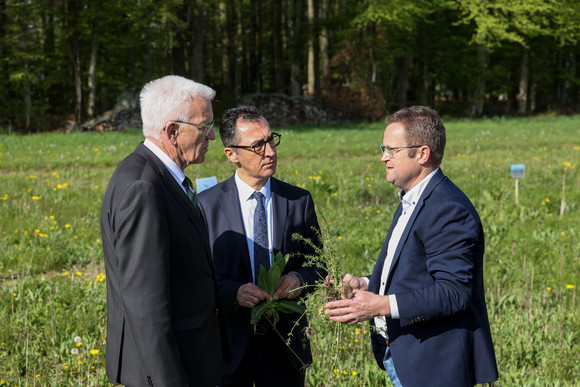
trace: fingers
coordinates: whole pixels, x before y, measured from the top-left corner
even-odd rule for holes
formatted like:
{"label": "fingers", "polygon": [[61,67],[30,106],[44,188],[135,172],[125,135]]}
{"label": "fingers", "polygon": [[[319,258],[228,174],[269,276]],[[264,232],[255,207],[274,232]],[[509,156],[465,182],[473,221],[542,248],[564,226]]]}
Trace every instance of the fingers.
{"label": "fingers", "polygon": [[345,274],[343,277],[342,281],[343,283],[347,283],[352,289],[356,290],[361,289],[366,290],[366,282],[363,280],[350,274]]}
{"label": "fingers", "polygon": [[328,318],[332,321],[344,323],[348,325],[353,324],[361,320],[357,314],[355,309],[350,306],[351,302],[347,300],[348,301],[341,301],[329,302],[326,306],[325,314],[330,317]]}
{"label": "fingers", "polygon": [[325,278],[325,282],[324,280],[323,285],[328,287],[328,286],[332,285],[335,281],[334,279],[329,276],[326,276]]}
{"label": "fingers", "polygon": [[236,296],[236,300],[238,304],[245,307],[252,308],[262,301],[271,299],[272,298],[269,294],[259,287],[252,283],[248,283],[241,286],[238,290]]}
{"label": "fingers", "polygon": [[300,286],[300,282],[296,275],[291,273],[283,276],[281,279],[277,289],[274,294],[274,297],[277,297],[281,299],[295,299],[300,295],[301,291]]}

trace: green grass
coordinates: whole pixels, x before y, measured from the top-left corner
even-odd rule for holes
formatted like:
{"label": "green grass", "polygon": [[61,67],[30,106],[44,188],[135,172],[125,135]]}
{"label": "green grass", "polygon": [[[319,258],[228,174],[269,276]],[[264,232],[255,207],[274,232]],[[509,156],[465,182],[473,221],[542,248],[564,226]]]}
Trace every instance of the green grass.
{"label": "green grass", "polygon": [[[489,313],[502,386],[575,386],[580,377],[579,311],[575,301],[580,274],[580,176],[580,116],[512,119],[446,120],[448,142],[442,170],[471,198],[481,217],[486,231],[485,279]],[[43,385],[108,385],[104,370],[106,305],[99,220],[100,202],[116,164],[132,151],[142,138],[140,130],[120,133],[82,134],[0,135],[0,347],[0,383],[8,386]],[[383,123],[323,127],[290,127],[274,129],[283,134],[276,177],[311,190],[319,213],[326,218],[342,270],[358,275],[370,274],[397,204],[396,188],[386,182],[378,148],[383,136]],[[371,354],[367,326],[343,327],[340,340],[325,333],[326,323],[321,318],[312,321],[314,363],[307,375],[308,385],[388,385],[386,374],[378,369]],[[233,174],[233,167],[226,159],[219,140],[211,145],[204,164],[190,167],[186,173],[192,178],[216,175],[219,182]],[[526,164],[526,176],[519,181],[518,204],[515,203],[515,181],[510,176],[510,164]],[[73,340],[79,335],[82,345]]]}

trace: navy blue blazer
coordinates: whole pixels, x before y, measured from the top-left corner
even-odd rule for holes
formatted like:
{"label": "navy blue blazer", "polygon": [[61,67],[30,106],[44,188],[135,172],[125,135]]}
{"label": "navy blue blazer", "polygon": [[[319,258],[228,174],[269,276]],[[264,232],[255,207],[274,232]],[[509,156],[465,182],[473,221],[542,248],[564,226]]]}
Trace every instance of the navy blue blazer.
{"label": "navy blue blazer", "polygon": [[[386,318],[392,357],[397,374],[403,386],[472,386],[479,383],[493,382],[498,379],[498,373],[485,302],[483,279],[484,233],[479,216],[466,195],[439,170],[427,185],[403,233],[393,259],[386,287],[386,294],[396,294],[400,319]],[[378,294],[388,244],[392,231],[391,226],[369,282],[369,291]],[[385,341],[372,329],[372,344],[375,357],[382,369],[386,347]],[[395,213],[392,225],[396,224],[402,210],[400,204]]]}
{"label": "navy blue blazer", "polygon": [[[244,284],[253,282],[252,270],[235,178],[233,176],[223,182],[200,193],[198,197],[203,216],[208,228],[209,238],[220,295],[224,306],[226,326],[231,350],[232,362],[224,364],[224,375],[231,375],[238,367],[246,350],[250,328],[250,308],[240,307],[236,301],[237,290]],[[305,284],[312,284],[325,278],[327,272],[322,269],[311,267],[303,267],[305,256],[314,253],[313,249],[302,242],[293,240],[291,235],[298,233],[318,244],[320,243],[316,231],[319,227],[312,198],[308,191],[270,177],[271,183],[273,218],[273,253],[293,254],[289,260],[283,273],[296,272],[301,276]],[[300,357],[303,363],[309,365],[312,361],[309,341],[304,337],[303,328],[308,325],[304,316],[294,330],[290,346]],[[289,333],[300,314],[281,314],[277,328],[283,335]],[[288,357],[296,370],[303,372],[302,363],[288,350]]]}

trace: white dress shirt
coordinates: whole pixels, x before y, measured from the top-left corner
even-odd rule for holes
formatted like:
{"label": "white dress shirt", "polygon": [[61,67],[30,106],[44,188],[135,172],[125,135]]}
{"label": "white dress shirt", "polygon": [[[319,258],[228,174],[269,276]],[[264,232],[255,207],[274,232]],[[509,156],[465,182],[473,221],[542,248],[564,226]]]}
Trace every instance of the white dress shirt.
{"label": "white dress shirt", "polygon": [[[254,266],[254,214],[257,204],[256,200],[251,197],[255,190],[240,179],[236,171],[235,178],[235,182],[238,190],[240,207],[245,231],[252,269]],[[272,210],[271,189],[270,178],[267,182],[259,191],[264,195],[264,206],[266,211],[268,234],[268,239],[270,262],[271,266],[271,255],[273,248],[272,236],[273,232]],[[255,276],[254,270],[252,270],[252,276]],[[254,283],[256,283],[257,279],[253,277]]]}
{"label": "white dress shirt", "polygon": [[187,196],[187,192],[183,182],[186,176],[184,172],[166,153],[161,150],[158,146],[148,139],[144,140],[144,145],[154,153],[168,169],[173,177],[182,189]]}
{"label": "white dress shirt", "polygon": [[[402,235],[415,208],[425,188],[433,176],[439,168],[432,172],[414,187],[410,191],[406,193],[401,190],[398,193],[399,199],[401,200],[402,210],[401,214],[393,228],[388,244],[386,257],[384,263],[379,291],[379,295],[384,295],[388,277],[390,273],[391,265]],[[395,319],[399,319],[399,311],[396,296],[392,294],[388,295],[390,304],[391,318]],[[382,335],[386,337],[386,321],[384,316],[379,316],[375,318],[375,324],[378,332]],[[404,257],[399,258],[404,260]]]}

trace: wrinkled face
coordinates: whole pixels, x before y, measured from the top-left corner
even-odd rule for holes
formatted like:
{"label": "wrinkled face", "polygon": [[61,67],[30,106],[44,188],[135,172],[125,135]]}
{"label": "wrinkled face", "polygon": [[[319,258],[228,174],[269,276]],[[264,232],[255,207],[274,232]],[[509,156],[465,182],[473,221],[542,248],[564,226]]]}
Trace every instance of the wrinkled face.
{"label": "wrinkled face", "polygon": [[[421,174],[421,166],[418,161],[420,157],[420,152],[415,152],[415,157],[409,157],[409,152],[414,149],[401,149],[393,151],[393,157],[390,157],[386,151],[380,159],[386,164],[386,180],[406,192],[413,188],[416,185]],[[393,148],[414,145],[416,144],[408,144],[404,136],[405,132],[404,126],[401,123],[395,122],[387,126],[384,133],[383,141],[383,145]]]}
{"label": "wrinkled face", "polygon": [[[256,189],[260,188],[267,182],[268,178],[274,175],[276,171],[277,159],[276,147],[272,147],[271,143],[266,143],[265,149],[262,153],[258,154],[251,149],[237,148],[225,148],[225,152],[231,162],[236,164],[239,177],[246,183]],[[252,146],[262,141],[267,141],[272,135],[268,121],[261,119],[256,122],[246,122],[238,120],[236,124],[237,128],[237,143],[232,145]]]}
{"label": "wrinkled face", "polygon": [[[186,123],[176,123],[177,127],[176,132],[176,163],[183,169],[189,165],[194,164],[203,163],[209,146],[209,140],[215,140],[215,133],[213,128],[206,137],[206,129]],[[204,125],[209,125],[213,119],[213,114],[211,101],[203,98],[197,97],[191,103],[189,117],[183,120],[192,123]]]}

